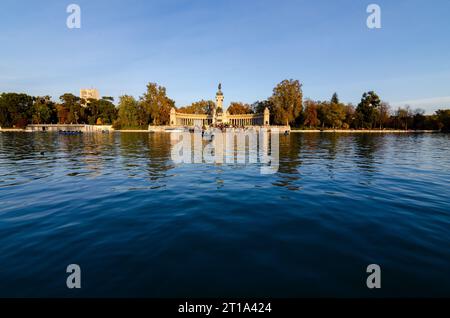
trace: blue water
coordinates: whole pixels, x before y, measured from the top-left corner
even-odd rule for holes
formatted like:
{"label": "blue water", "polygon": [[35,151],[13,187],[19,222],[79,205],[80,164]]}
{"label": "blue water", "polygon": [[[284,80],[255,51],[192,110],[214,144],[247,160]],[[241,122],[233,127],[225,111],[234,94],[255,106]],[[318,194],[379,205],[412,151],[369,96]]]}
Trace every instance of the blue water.
{"label": "blue water", "polygon": [[[169,134],[123,134],[71,136],[48,134],[0,133],[0,297],[92,297],[96,296],[129,297],[314,297],[450,296],[450,136],[438,134],[371,135],[367,134],[293,134],[280,139],[280,169],[275,175],[261,175],[257,165],[174,164],[171,159]],[[366,267],[374,262],[382,267],[382,289],[369,291],[366,286]],[[66,266],[79,263],[82,270],[82,289],[69,291],[66,286]]]}

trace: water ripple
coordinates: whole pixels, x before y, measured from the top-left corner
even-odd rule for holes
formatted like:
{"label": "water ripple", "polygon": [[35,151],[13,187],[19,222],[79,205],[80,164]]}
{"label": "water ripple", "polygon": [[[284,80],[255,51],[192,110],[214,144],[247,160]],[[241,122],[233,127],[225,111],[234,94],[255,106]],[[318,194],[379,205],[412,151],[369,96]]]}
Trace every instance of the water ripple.
{"label": "water ripple", "polygon": [[280,138],[280,165],[277,174],[261,175],[258,165],[175,164],[171,159],[171,140],[168,134],[121,134],[70,136],[51,134],[28,134],[0,133],[0,261],[3,269],[0,273],[1,296],[70,296],[64,285],[65,266],[71,263],[81,264],[87,280],[80,297],[103,296],[201,297],[276,296],[294,297],[309,296],[370,296],[361,280],[369,263],[381,264],[387,281],[380,296],[450,296],[450,252],[449,248],[450,236],[450,139],[449,135],[294,134]]}

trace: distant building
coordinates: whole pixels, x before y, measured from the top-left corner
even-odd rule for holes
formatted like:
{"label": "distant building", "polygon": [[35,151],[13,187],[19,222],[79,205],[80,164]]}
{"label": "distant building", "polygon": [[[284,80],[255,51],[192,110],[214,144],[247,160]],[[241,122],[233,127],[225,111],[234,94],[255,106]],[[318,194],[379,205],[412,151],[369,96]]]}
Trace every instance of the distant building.
{"label": "distant building", "polygon": [[81,89],[80,92],[80,97],[82,100],[82,104],[83,106],[87,106],[88,100],[91,99],[98,100],[100,99],[100,95],[98,90],[96,89]]}

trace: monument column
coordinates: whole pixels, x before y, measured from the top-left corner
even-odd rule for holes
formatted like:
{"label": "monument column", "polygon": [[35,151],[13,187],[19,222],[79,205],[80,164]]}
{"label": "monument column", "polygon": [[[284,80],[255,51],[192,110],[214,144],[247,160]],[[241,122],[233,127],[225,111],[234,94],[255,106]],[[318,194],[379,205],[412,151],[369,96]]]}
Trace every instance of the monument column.
{"label": "monument column", "polygon": [[223,104],[224,96],[221,90],[222,86],[219,82],[218,91],[216,94],[216,106],[213,112],[213,125],[215,125],[216,124],[217,110],[220,108],[222,111],[223,114]]}
{"label": "monument column", "polygon": [[170,113],[170,121],[169,125],[172,126],[173,126],[177,125],[176,112],[175,108],[173,107],[172,106]]}
{"label": "monument column", "polygon": [[270,112],[268,108],[266,107],[264,110],[264,119],[263,126],[269,126],[270,124]]}

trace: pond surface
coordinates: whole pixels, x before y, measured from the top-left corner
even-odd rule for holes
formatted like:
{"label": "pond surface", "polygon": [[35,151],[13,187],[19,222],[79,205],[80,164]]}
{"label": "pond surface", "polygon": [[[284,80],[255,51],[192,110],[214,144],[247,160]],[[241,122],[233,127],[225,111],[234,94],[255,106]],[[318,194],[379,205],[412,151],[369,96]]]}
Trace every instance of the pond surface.
{"label": "pond surface", "polygon": [[[0,296],[19,297],[92,297],[96,296],[131,297],[227,297],[252,296],[291,297],[450,296],[450,136],[441,134],[295,134],[280,137],[280,165],[277,174],[262,175],[257,164],[176,164],[171,158],[171,136],[167,134],[123,133],[74,136],[51,134],[0,133]],[[375,291],[366,288],[366,269],[369,264],[380,264],[382,271],[382,289]],[[68,264],[80,264],[82,271],[82,290],[69,290],[66,286]]]}

